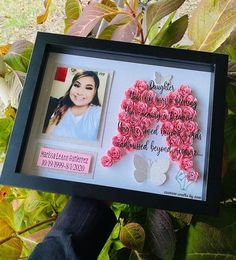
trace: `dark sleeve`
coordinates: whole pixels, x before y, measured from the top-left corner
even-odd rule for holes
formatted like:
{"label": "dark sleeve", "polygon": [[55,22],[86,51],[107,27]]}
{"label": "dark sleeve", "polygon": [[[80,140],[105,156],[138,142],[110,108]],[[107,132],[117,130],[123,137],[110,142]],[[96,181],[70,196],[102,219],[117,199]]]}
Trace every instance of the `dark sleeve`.
{"label": "dark sleeve", "polygon": [[54,260],[66,259],[71,260],[75,259],[88,260],[95,260],[99,254],[110,234],[116,222],[115,216],[111,209],[103,204],[99,201],[95,200],[76,197],[72,197],[69,201],[62,213],[58,218],[52,229],[45,238],[43,242],[37,245],[29,259],[34,260],[40,259],[45,260]]}
{"label": "dark sleeve", "polygon": [[43,133],[45,133],[47,129],[48,124],[51,117],[58,104],[60,99],[54,98],[55,97],[50,97],[48,106],[47,111],[44,122],[43,131]]}

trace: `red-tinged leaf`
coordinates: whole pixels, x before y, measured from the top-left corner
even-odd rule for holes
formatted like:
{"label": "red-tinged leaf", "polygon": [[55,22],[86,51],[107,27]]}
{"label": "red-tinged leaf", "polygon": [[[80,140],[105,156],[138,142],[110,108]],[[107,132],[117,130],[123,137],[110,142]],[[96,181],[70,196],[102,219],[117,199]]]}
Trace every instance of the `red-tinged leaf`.
{"label": "red-tinged leaf", "polygon": [[98,5],[94,3],[92,3],[87,6],[84,9],[82,13],[79,18],[74,22],[67,32],[68,35],[72,35],[86,37],[92,30],[101,20],[104,16],[104,15],[110,13],[96,6]]}
{"label": "red-tinged leaf", "polygon": [[137,0],[131,0],[130,3],[130,5],[134,13],[136,14],[138,10],[139,6],[139,1]]}
{"label": "red-tinged leaf", "polygon": [[42,13],[38,16],[37,17],[37,24],[41,24],[45,22],[48,16],[49,9],[51,4],[52,0],[45,0],[44,3],[44,9]]}
{"label": "red-tinged leaf", "polygon": [[122,21],[121,20],[119,24],[112,24],[108,26],[99,34],[98,39],[110,40],[112,37],[113,32],[119,28],[119,27],[128,23],[129,23],[130,19],[128,16],[126,19],[125,17]]}
{"label": "red-tinged leaf", "polygon": [[33,44],[30,42],[26,40],[20,40],[15,42],[14,42],[8,52],[4,57],[4,61],[14,70],[17,70],[22,72],[26,72],[29,64],[32,51],[33,47]]}
{"label": "red-tinged leaf", "polygon": [[149,212],[147,220],[148,225],[147,226],[146,235],[150,253],[154,255],[159,259],[173,259],[174,254],[175,252],[175,248],[176,240],[172,223],[171,219],[167,212],[163,210],[159,210],[155,209],[157,210],[149,210]]}
{"label": "red-tinged leaf", "polygon": [[134,20],[129,23],[125,25],[121,26],[116,30],[114,32],[112,36],[112,40],[119,41],[128,42],[132,42],[133,40],[136,35],[137,29],[137,24]]}
{"label": "red-tinged leaf", "polygon": [[41,242],[50,230],[52,228],[48,227],[43,229],[42,229],[29,235],[25,236],[26,237],[21,236],[22,240],[26,243],[29,248],[33,249],[35,245],[36,245]]}

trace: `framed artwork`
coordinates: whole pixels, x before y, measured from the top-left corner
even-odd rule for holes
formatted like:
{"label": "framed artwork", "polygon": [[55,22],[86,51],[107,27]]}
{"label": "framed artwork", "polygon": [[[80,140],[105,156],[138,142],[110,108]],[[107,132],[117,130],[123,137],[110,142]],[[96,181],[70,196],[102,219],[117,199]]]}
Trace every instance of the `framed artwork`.
{"label": "framed artwork", "polygon": [[223,144],[223,137],[227,67],[227,56],[224,55],[116,42],[45,33],[38,33],[14,127],[10,140],[1,178],[1,183],[15,186],[88,197],[104,200],[110,200],[178,211],[208,214],[216,214],[219,204],[219,190]]}

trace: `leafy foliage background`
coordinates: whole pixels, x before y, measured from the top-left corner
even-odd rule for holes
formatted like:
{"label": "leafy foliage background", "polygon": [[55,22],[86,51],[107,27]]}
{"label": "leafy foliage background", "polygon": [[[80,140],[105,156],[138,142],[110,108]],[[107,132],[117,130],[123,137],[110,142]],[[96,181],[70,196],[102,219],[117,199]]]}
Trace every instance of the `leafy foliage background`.
{"label": "leafy foliage background", "polygon": [[[236,21],[236,0],[201,0],[191,17],[184,15],[176,17],[176,12],[184,2],[184,0],[161,0],[150,2],[134,0],[125,1],[123,6],[109,0],[103,0],[99,2],[92,2],[88,5],[75,0],[65,0],[65,8],[64,33],[69,34],[111,40],[117,40],[158,46],[191,49],[205,51],[224,53],[228,54],[230,59],[228,72],[227,103],[225,130],[225,145],[223,161],[221,206],[219,217],[208,217],[140,207],[118,203],[113,203],[112,208],[117,218],[117,223],[99,256],[98,260],[139,259],[236,259],[236,124],[236,33],[235,29]],[[0,259],[23,259],[29,256],[36,244],[40,242],[47,233],[66,203],[68,196],[38,191],[0,186]],[[20,39],[12,44],[0,45],[0,97],[5,103],[4,115],[0,118],[0,159],[3,163],[9,138],[16,113],[16,108],[12,105],[11,86],[13,77],[17,77],[22,83],[22,73],[26,73],[34,43]],[[37,14],[37,23],[42,24],[46,21],[53,1],[49,0],[42,3],[42,12]],[[190,44],[184,45],[179,42],[187,34]]]}

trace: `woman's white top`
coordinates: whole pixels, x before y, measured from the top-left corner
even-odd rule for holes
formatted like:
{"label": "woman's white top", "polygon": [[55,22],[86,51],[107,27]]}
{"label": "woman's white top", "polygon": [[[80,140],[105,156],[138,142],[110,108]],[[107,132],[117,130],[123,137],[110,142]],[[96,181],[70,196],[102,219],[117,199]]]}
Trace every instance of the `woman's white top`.
{"label": "woman's white top", "polygon": [[55,126],[51,134],[54,136],[66,137],[75,138],[79,140],[92,141],[98,140],[97,139],[100,119],[101,113],[101,107],[99,106],[89,106],[86,112],[79,116],[74,116],[72,113],[71,109],[68,109],[64,115],[61,119],[58,125]]}

